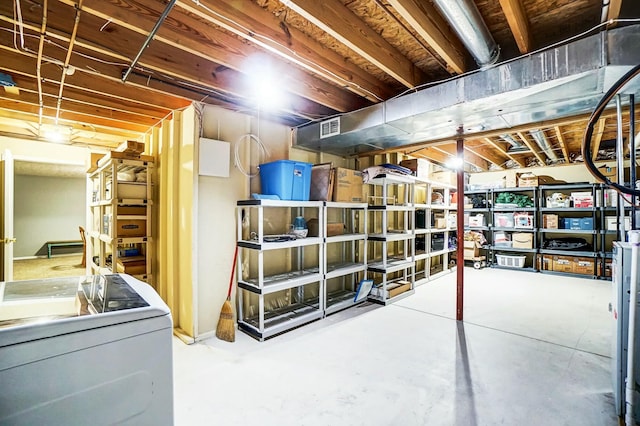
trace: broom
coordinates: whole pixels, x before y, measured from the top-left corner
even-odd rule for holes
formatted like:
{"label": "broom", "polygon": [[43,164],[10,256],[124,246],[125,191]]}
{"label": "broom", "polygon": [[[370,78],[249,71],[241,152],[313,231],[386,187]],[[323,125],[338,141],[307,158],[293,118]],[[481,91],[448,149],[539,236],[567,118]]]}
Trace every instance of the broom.
{"label": "broom", "polygon": [[216,335],[219,339],[230,342],[235,342],[235,327],[233,319],[233,311],[230,299],[232,290],[233,282],[237,259],[238,247],[236,244],[232,269],[227,298],[222,307],[216,330]]}

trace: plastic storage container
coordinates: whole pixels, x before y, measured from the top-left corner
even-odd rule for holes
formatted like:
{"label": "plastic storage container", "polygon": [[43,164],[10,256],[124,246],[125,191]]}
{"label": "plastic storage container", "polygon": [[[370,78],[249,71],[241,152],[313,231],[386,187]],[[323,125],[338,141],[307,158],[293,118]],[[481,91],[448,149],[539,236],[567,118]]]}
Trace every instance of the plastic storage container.
{"label": "plastic storage container", "polygon": [[496,255],[497,264],[500,266],[518,268],[523,268],[525,262],[526,256],[522,256],[500,255]]}
{"label": "plastic storage container", "polygon": [[308,163],[289,160],[279,160],[273,162],[262,164],[259,167],[261,182],[261,193],[267,195],[276,195],[282,200],[309,201],[312,163]]}

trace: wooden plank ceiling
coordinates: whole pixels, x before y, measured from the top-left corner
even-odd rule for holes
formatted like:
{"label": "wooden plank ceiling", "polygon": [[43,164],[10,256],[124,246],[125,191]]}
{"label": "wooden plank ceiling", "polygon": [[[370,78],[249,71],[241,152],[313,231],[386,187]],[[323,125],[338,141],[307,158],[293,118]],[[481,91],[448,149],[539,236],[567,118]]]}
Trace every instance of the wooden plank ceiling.
{"label": "wooden plank ceiling", "polygon": [[[251,113],[293,126],[384,101],[409,90],[478,69],[470,53],[432,0],[171,0],[15,0],[0,2],[0,73],[9,75],[16,86],[0,89],[0,134],[42,140],[47,130],[57,126],[69,133],[72,143],[111,148],[126,139],[138,139],[166,116],[196,101]],[[598,26],[602,18],[602,0],[474,0],[480,14],[501,52],[501,62],[540,49]],[[545,163],[554,157],[566,163],[579,159],[581,138],[586,117],[577,117],[559,122],[541,123],[529,128],[511,129],[465,141],[465,161],[471,170],[496,170]],[[280,108],[271,112],[255,104],[251,83],[270,73],[277,78],[271,85],[282,91]],[[443,163],[455,153],[454,141],[447,141],[409,153]],[[610,114],[599,122],[594,143],[606,152],[616,135],[615,119]],[[552,148],[545,153],[534,139],[531,130],[541,130]],[[618,1],[606,11],[608,20],[617,18],[627,3]],[[170,10],[148,46],[144,43],[166,8]],[[129,69],[139,52],[139,61]]]}

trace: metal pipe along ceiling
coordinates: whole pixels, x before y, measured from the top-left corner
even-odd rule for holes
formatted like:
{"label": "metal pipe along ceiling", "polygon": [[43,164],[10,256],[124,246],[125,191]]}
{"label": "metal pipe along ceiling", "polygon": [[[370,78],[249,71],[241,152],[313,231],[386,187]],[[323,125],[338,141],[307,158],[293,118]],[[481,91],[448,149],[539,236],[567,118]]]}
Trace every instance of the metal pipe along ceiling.
{"label": "metal pipe along ceiling", "polygon": [[540,148],[549,158],[553,162],[557,162],[558,158],[549,142],[546,137],[543,131],[539,129],[529,132]]}
{"label": "metal pipe along ceiling", "polygon": [[480,67],[485,67],[496,63],[499,57],[500,49],[494,40],[476,6],[472,0],[434,0],[434,3],[458,35],[463,43],[470,52]]}

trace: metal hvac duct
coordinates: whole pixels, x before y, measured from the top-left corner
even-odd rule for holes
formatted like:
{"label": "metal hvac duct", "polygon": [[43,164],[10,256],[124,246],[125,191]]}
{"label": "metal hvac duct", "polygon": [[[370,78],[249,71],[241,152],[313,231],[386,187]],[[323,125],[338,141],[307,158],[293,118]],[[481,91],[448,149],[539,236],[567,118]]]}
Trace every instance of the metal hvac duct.
{"label": "metal hvac duct", "polygon": [[494,40],[476,6],[472,0],[434,0],[434,3],[470,52],[480,67],[485,67],[496,63],[499,57],[500,49]]}
{"label": "metal hvac duct", "polygon": [[557,162],[558,158],[543,131],[539,129],[537,129],[529,132],[540,148],[549,158],[553,162]]}

